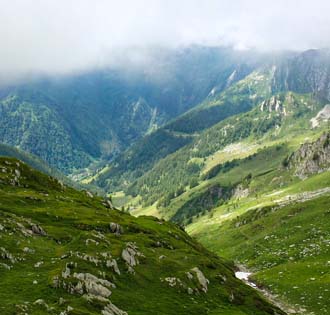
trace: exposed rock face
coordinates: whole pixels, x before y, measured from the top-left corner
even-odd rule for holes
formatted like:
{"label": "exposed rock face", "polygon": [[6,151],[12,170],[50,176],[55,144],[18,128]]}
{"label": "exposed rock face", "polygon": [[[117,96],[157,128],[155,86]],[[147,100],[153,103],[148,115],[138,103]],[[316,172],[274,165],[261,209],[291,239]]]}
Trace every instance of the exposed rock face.
{"label": "exposed rock face", "polygon": [[106,263],[106,266],[110,268],[110,267],[113,268],[114,271],[119,275],[121,274],[116,260],[114,259],[110,260],[109,259]]}
{"label": "exposed rock face", "polygon": [[182,283],[180,279],[175,277],[166,277],[165,280],[169,285],[170,287],[174,287],[178,285],[182,286]]}
{"label": "exposed rock face", "polygon": [[111,233],[113,233],[117,235],[119,235],[123,233],[123,229],[121,225],[117,224],[118,223],[111,222],[109,226]]}
{"label": "exposed rock face", "polygon": [[200,270],[198,267],[194,267],[196,268],[191,269],[196,275],[198,281],[202,288],[202,291],[207,292],[208,288],[209,281]]}
{"label": "exposed rock face", "polygon": [[247,197],[249,194],[249,190],[248,188],[244,188],[243,185],[239,184],[241,185],[239,185],[234,189],[233,194],[233,198],[237,198],[235,199]]}
{"label": "exposed rock face", "polygon": [[47,234],[43,229],[42,227],[36,224],[32,224],[31,229],[33,233],[39,235],[44,236],[48,235]]}
{"label": "exposed rock face", "polygon": [[110,296],[112,292],[108,289],[111,288],[115,288],[115,285],[109,281],[104,279],[100,279],[93,275],[88,273],[75,273],[74,272],[73,277],[79,280],[80,280],[74,289],[76,292],[81,294],[85,292],[92,295],[96,296],[100,296],[106,298]]}
{"label": "exposed rock face", "polygon": [[272,88],[273,92],[280,92],[284,90],[287,90],[300,93],[312,93],[323,99],[330,101],[330,55],[328,50],[318,50],[312,49],[296,55],[288,59],[277,66],[273,77]]}
{"label": "exposed rock face", "polygon": [[119,309],[119,308],[110,302],[109,304],[105,306],[101,313],[103,315],[127,315],[128,313]]}
{"label": "exposed rock face", "polygon": [[330,120],[330,104],[328,104],[324,106],[324,108],[320,111],[319,111],[317,115],[310,120],[311,124],[312,124],[312,128],[315,128],[319,126],[321,122],[322,122]]}
{"label": "exposed rock face", "polygon": [[89,191],[86,191],[86,195],[90,198],[94,198],[93,194]]}
{"label": "exposed rock face", "polygon": [[139,264],[138,257],[143,255],[138,251],[138,247],[133,243],[129,242],[128,244],[127,242],[127,247],[122,252],[122,259],[126,262],[129,267],[133,267]]}
{"label": "exposed rock face", "polygon": [[319,139],[312,143],[306,143],[301,146],[289,159],[289,169],[295,169],[295,175],[303,178],[310,174],[314,174],[322,172],[328,170],[330,167],[330,132],[323,134]]}
{"label": "exposed rock face", "polygon": [[264,112],[274,112],[281,113],[285,115],[287,114],[282,101],[276,96],[272,96],[271,98],[262,102],[260,106],[260,110]]}
{"label": "exposed rock face", "polygon": [[102,203],[104,206],[112,210],[114,209],[114,207],[110,199],[105,199]]}

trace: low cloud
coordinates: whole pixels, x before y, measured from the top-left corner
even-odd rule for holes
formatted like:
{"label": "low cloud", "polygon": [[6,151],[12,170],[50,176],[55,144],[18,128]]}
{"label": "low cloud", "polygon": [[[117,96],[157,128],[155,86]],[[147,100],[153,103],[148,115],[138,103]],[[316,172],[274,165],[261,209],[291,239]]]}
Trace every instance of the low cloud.
{"label": "low cloud", "polygon": [[230,45],[238,49],[281,50],[300,50],[325,47],[329,46],[330,22],[329,16],[330,4],[329,0],[276,0],[238,0],[234,1],[220,0],[123,0],[119,1],[107,0],[0,0],[0,80],[9,81],[32,75],[45,74],[65,74],[97,67],[116,65],[121,62],[145,63],[154,47],[174,48],[192,44],[219,45]]}

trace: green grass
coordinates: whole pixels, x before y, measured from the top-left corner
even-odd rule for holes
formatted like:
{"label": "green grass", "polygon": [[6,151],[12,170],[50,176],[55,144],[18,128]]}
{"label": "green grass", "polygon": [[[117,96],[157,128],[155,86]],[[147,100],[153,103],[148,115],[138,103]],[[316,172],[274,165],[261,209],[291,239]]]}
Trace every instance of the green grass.
{"label": "green grass", "polygon": [[[135,218],[128,214],[105,208],[98,197],[91,198],[87,194],[62,185],[57,180],[33,170],[21,162],[7,158],[0,158],[0,258],[1,300],[0,313],[5,315],[26,313],[31,314],[59,314],[69,306],[74,308],[68,314],[100,314],[106,303],[95,299],[89,302],[79,293],[71,293],[67,286],[77,284],[77,279],[73,277],[73,273],[89,273],[99,278],[113,282],[116,286],[112,291],[110,299],[115,305],[133,315],[152,314],[198,314],[259,315],[274,314],[275,309],[253,290],[235,278],[231,264],[208,251],[174,224],[150,217]],[[127,273],[128,269],[120,255],[128,242],[135,242],[139,251],[145,256],[139,258],[140,264],[134,267],[135,274]],[[207,293],[202,292],[196,278],[189,280],[185,273],[197,266],[210,281]],[[124,232],[118,236],[109,231],[109,222],[116,222],[123,227]],[[117,261],[121,274],[116,274],[113,269],[106,266],[106,261],[110,256]],[[46,237],[31,233],[31,224],[38,224],[47,232]],[[182,286],[170,287],[166,281],[160,281],[168,277],[181,278]],[[63,278],[62,273],[69,262],[71,270],[69,278]],[[60,284],[56,289],[53,284],[55,275],[59,277]],[[39,305],[34,302],[40,298],[48,305]],[[187,291],[188,286],[195,289],[195,293],[189,295]],[[162,254],[165,258],[159,259]]]}
{"label": "green grass", "polygon": [[[295,203],[279,208],[275,205],[271,206],[258,207],[253,210],[245,211],[239,208],[234,212],[234,216],[223,218],[220,223],[215,220],[217,213],[213,213],[213,218],[206,222],[198,221],[187,229],[192,234],[208,248],[220,255],[234,261],[238,264],[242,264],[254,271],[253,279],[274,293],[279,295],[281,299],[298,308],[307,310],[301,313],[329,314],[328,301],[330,297],[329,287],[330,281],[329,267],[330,259],[330,195],[325,195],[309,201]],[[317,188],[330,185],[330,178],[329,173],[324,173],[307,180],[303,189]],[[294,192],[296,184],[287,191]]]}

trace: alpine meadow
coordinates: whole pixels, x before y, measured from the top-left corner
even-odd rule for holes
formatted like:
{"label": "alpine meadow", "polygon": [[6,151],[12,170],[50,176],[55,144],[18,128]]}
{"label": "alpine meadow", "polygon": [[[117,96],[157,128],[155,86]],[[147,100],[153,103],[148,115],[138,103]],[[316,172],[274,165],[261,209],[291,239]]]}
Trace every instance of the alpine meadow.
{"label": "alpine meadow", "polygon": [[330,18],[330,3],[325,0],[260,1],[188,0],[122,0],[70,0],[66,1],[0,0],[0,299],[0,315],[187,315],[330,315]]}

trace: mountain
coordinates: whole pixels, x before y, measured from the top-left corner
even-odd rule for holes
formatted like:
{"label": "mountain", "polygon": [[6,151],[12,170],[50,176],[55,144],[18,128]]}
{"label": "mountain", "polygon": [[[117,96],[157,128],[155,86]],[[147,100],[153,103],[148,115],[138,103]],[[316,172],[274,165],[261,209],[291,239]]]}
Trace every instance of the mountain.
{"label": "mountain", "polygon": [[57,78],[51,77],[40,78],[0,89],[0,123],[3,127],[0,132],[0,142],[19,147],[38,156],[54,167],[68,174],[76,173],[76,171],[100,160],[110,160],[142,137],[161,125],[203,101],[210,94],[221,91],[250,73],[260,61],[249,53],[240,53],[228,48],[215,48],[194,46],[189,48],[176,50],[161,50],[151,59],[150,64],[141,66],[132,64],[124,65],[114,68],[94,70],[87,73],[75,74]]}
{"label": "mountain", "polygon": [[265,300],[255,290],[235,278],[233,267],[230,263],[212,254],[190,237],[181,229],[172,223],[150,217],[135,218],[128,214],[114,209],[109,201],[105,201],[89,193],[78,191],[64,185],[55,179],[34,170],[24,163],[15,159],[5,157],[0,159],[0,195],[1,200],[0,217],[0,238],[1,314],[101,314],[105,315],[146,314],[212,314],[252,315],[285,314]]}
{"label": "mountain", "polygon": [[[208,248],[222,256],[235,261],[238,266],[243,266],[251,271],[250,280],[269,290],[284,302],[289,304],[293,312],[299,314],[329,314],[328,300],[330,296],[328,289],[329,275],[328,271],[329,259],[329,226],[330,176],[329,141],[330,133],[326,132],[316,139],[303,144],[280,162],[283,153],[268,152],[268,162],[264,156],[257,159],[258,154],[249,161],[241,161],[237,171],[243,176],[249,172],[251,175],[239,184],[225,203],[215,204],[213,208],[200,216],[195,217],[187,227],[187,231],[198,239]],[[226,174],[218,176],[218,186],[230,178],[235,177],[235,167]]]}
{"label": "mountain", "polygon": [[131,183],[147,172],[162,159],[186,145],[195,142],[195,138],[204,130],[229,117],[239,113],[248,111],[269,95],[269,90],[272,69],[264,69],[266,70],[255,71],[238,82],[233,84],[222,92],[207,98],[204,102],[165,125],[142,139],[115,159],[108,170],[101,172],[100,176],[94,177],[93,181],[98,185],[106,188],[110,191],[120,188],[127,189],[127,182]]}
{"label": "mountain", "polygon": [[[114,204],[123,205],[134,215],[153,215],[185,226],[185,230],[210,250],[234,262],[237,267],[247,274],[246,281],[258,287],[271,297],[275,296],[289,313],[325,315],[329,313],[328,305],[329,219],[328,214],[330,178],[329,167],[329,73],[330,59],[327,51],[309,51],[291,55],[256,70],[241,80],[160,128],[132,146],[121,159],[116,159],[91,180],[112,192],[115,188],[122,191],[113,193]],[[223,109],[234,109],[233,104],[239,104],[237,112],[224,111],[228,116],[215,116]],[[152,137],[161,133],[173,136],[152,141]],[[202,115],[214,106],[219,108],[208,115]],[[184,139],[186,143],[180,143],[177,139]]]}
{"label": "mountain", "polygon": [[[330,60],[330,53],[326,50],[321,50],[280,56],[273,59],[273,63],[269,63],[262,66],[237,82],[228,87],[223,91],[209,97],[203,102],[142,139],[107,165],[99,173],[92,177],[90,181],[110,191],[123,190],[127,193],[134,195],[142,195],[143,202],[149,205],[161,198],[170,199],[191,184],[195,184],[199,177],[199,172],[203,167],[202,159],[206,159],[222,147],[238,140],[251,137],[261,139],[270,129],[279,128],[275,133],[277,137],[283,135],[287,125],[291,123],[295,124],[296,133],[299,128],[310,129],[309,119],[316,115],[329,100],[326,96],[326,89],[330,90],[330,78],[329,74]],[[283,108],[283,104],[291,102],[290,109]],[[226,124],[235,125],[235,128],[225,128]],[[244,120],[235,124],[234,119],[241,120],[240,116]],[[152,198],[154,190],[159,190]],[[239,114],[247,111],[247,115]],[[299,126],[295,120],[301,121]],[[308,66],[309,71],[303,70]],[[255,110],[259,106],[260,110]],[[171,187],[170,192],[167,187]]]}
{"label": "mountain", "polygon": [[[88,90],[87,85],[77,93],[79,102],[68,96],[78,84],[69,84],[65,81],[43,81],[43,92],[55,102],[45,108],[37,102],[22,103],[18,112],[27,110],[30,124],[32,133],[13,128],[17,111],[11,110],[24,91],[29,95],[35,82],[8,101],[5,96],[3,103],[8,128],[2,131],[4,135],[25,140],[56,164],[63,158],[62,168],[74,178],[100,187],[108,193],[109,200],[102,200],[88,192],[77,192],[69,188],[51,188],[44,197],[32,182],[19,193],[3,198],[1,205],[14,200],[6,209],[18,217],[29,214],[32,223],[42,228],[56,242],[43,244],[55,254],[51,257],[42,251],[43,245],[36,243],[43,256],[54,262],[45,266],[56,281],[57,289],[91,296],[89,288],[113,291],[111,301],[95,298],[106,303],[98,306],[98,312],[123,314],[117,307],[125,312],[143,314],[147,308],[158,314],[168,314],[168,301],[177,306],[176,314],[201,313],[227,314],[280,313],[264,302],[256,302],[253,290],[245,293],[243,284],[234,278],[234,269],[242,272],[244,281],[261,291],[288,313],[328,315],[329,219],[328,214],[330,178],[329,150],[330,55],[328,50],[311,50],[300,53],[285,53],[274,56],[256,55],[223,49],[218,60],[218,50],[195,47],[166,59],[170,64],[158,63],[153,75],[160,70],[176,68],[161,85],[150,73],[135,71],[125,78],[124,93],[112,94],[106,101],[118,101],[117,105],[99,102],[93,110],[93,93],[102,85],[99,80],[96,88]],[[129,91],[145,105],[158,111],[152,128],[146,109],[132,125],[134,107],[123,105]],[[171,83],[177,88],[186,85],[179,93],[175,92],[168,108],[160,95]],[[81,312],[93,312],[96,305],[73,301],[66,295],[71,307]],[[117,141],[110,141],[107,152],[96,151],[103,137],[110,139],[104,130],[111,130]],[[108,264],[115,269],[108,275],[103,254],[108,245],[115,259]],[[12,177],[3,182],[12,189],[19,189],[17,176],[23,172],[11,170]],[[48,143],[44,141],[46,122],[49,116],[52,122],[62,121],[46,131],[55,136]],[[15,198],[26,196],[27,188],[31,189],[32,201],[19,202]],[[55,299],[49,301],[44,295],[42,304],[60,309]],[[197,285],[199,295],[193,297],[189,280]],[[123,72],[108,71],[100,72],[112,78],[115,72],[123,80]],[[63,93],[64,89],[50,88],[53,84],[69,87],[69,92]],[[32,172],[25,179],[30,181],[39,177]],[[206,301],[202,293],[207,283],[209,279]],[[137,257],[141,265],[129,266]],[[35,114],[35,103],[43,113]],[[87,104],[83,115],[75,116]],[[101,125],[106,116],[110,124]],[[113,108],[108,117],[105,108]],[[238,286],[242,291],[230,294]],[[121,271],[132,271],[131,266],[136,276]],[[43,259],[32,262],[38,265]],[[212,252],[225,259],[216,258]],[[115,266],[119,266],[120,278]],[[241,302],[238,296],[246,297]],[[163,298],[156,297],[158,291]]]}

